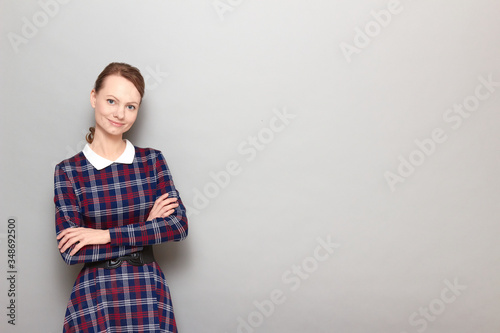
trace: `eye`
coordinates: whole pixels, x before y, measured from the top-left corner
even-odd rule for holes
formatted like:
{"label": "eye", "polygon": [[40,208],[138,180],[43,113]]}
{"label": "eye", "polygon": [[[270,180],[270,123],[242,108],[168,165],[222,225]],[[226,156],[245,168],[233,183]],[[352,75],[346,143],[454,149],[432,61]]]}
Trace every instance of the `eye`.
{"label": "eye", "polygon": [[115,103],[116,102],[112,99],[107,99],[108,104],[114,105]]}
{"label": "eye", "polygon": [[136,107],[132,105],[128,105],[127,108],[130,110],[135,110],[136,108]]}

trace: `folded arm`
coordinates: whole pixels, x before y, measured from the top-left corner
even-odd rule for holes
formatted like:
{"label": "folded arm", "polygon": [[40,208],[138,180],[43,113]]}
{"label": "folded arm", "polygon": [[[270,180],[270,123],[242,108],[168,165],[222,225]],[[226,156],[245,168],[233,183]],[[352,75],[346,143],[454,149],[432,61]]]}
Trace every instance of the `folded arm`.
{"label": "folded arm", "polygon": [[109,229],[111,241],[111,245],[134,246],[143,246],[156,244],[168,241],[179,241],[185,239],[188,233],[188,222],[185,208],[174,185],[169,169],[162,154],[158,153],[155,164],[156,176],[157,180],[156,185],[156,201],[149,214],[148,220],[143,223],[137,223]]}
{"label": "folded arm", "polygon": [[[111,259],[138,251],[143,247],[127,246],[121,246],[111,245],[108,240],[107,244],[101,239],[97,244],[93,244],[87,240],[81,238],[75,231],[89,228],[83,228],[82,218],[77,198],[72,183],[64,170],[58,165],[55,170],[54,181],[54,199],[56,210],[56,232],[59,250],[63,259],[66,263],[71,265],[81,263],[98,261]],[[98,230],[102,232],[109,232],[106,230]],[[70,237],[73,241],[67,242]]]}

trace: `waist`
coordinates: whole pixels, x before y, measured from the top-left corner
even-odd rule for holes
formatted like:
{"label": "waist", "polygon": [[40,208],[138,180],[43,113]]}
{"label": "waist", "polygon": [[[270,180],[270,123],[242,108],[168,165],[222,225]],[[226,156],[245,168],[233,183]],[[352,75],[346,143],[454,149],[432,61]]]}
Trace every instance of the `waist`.
{"label": "waist", "polygon": [[120,267],[125,261],[134,266],[142,266],[154,262],[155,260],[152,246],[144,246],[143,250],[129,254],[125,256],[120,257],[102,261],[92,262],[85,263],[84,267],[89,268],[97,268],[114,269]]}

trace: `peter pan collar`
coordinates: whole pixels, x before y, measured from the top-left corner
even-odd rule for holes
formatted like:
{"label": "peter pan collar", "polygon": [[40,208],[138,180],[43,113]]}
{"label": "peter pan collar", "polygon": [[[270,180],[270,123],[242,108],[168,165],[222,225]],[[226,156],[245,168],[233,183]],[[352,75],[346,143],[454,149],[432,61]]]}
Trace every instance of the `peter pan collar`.
{"label": "peter pan collar", "polygon": [[88,143],[85,146],[82,151],[87,159],[97,170],[101,170],[114,163],[132,164],[135,156],[135,149],[133,145],[129,140],[125,139],[126,143],[126,147],[124,151],[115,161],[111,161],[95,153],[90,147]]}

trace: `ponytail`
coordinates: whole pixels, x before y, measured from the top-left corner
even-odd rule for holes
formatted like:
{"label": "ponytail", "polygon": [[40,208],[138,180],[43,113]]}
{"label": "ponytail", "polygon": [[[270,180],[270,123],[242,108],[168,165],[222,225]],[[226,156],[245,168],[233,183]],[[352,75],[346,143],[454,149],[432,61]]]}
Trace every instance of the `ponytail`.
{"label": "ponytail", "polygon": [[86,140],[90,145],[93,142],[94,138],[95,131],[95,127],[90,127],[89,130],[89,134],[88,132],[86,136]]}

